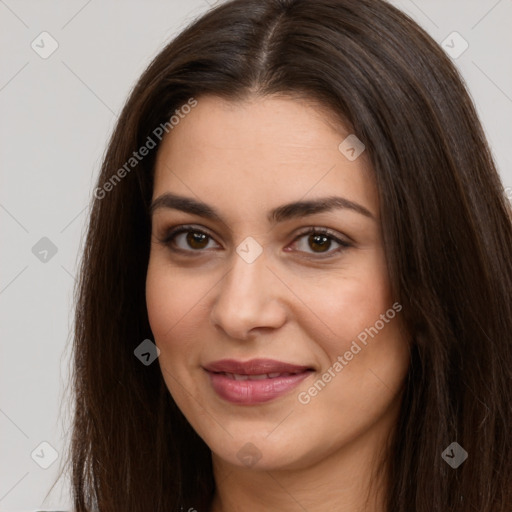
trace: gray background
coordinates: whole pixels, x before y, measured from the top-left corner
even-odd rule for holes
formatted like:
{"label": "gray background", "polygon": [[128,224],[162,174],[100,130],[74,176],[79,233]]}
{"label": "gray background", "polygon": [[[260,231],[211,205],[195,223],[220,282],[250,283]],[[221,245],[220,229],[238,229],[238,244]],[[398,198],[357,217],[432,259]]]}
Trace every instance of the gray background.
{"label": "gray background", "polygon": [[[3,238],[1,255],[0,296],[1,357],[0,367],[0,511],[69,510],[71,504],[65,475],[44,502],[45,497],[60,471],[72,412],[67,402],[74,285],[91,194],[108,137],[130,89],[147,64],[173,35],[216,2],[203,0],[133,1],[115,2],[111,0],[68,1],[30,1],[0,0],[0,44],[2,48],[0,76],[1,152],[0,220]],[[397,0],[392,2],[413,17],[440,45],[445,39],[453,52],[463,50],[463,42],[449,35],[457,30],[470,46],[454,60],[466,81],[480,115],[506,187],[512,187],[512,169],[510,160],[512,107],[512,0]],[[31,46],[32,42],[40,52],[51,50],[51,39],[39,35],[46,30],[59,45],[55,53],[44,59]],[[40,443],[49,443],[58,456],[47,470],[40,466],[51,463],[52,449]],[[39,242],[45,236],[58,251],[53,255],[47,240]]]}

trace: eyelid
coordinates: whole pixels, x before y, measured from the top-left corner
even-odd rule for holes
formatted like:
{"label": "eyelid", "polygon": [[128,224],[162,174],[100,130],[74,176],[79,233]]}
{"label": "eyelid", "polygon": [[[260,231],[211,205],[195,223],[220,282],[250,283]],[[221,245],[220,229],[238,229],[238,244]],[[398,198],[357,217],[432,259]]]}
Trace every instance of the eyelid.
{"label": "eyelid", "polygon": [[[205,228],[194,225],[182,224],[184,225],[178,225],[165,230],[165,233],[163,237],[159,238],[160,242],[165,245],[169,245],[176,236],[183,233],[192,232],[196,232],[204,234],[217,243],[214,236]],[[186,252],[204,252],[197,250],[198,251],[189,250],[185,250],[177,248],[176,250],[180,250]]]}
{"label": "eyelid", "polygon": [[[332,229],[318,226],[308,226],[301,229],[301,231],[296,235],[295,240],[300,237],[307,234],[323,234],[330,237],[336,241],[341,244],[349,245],[353,243],[348,236],[339,233]],[[346,240],[342,239],[345,238]]]}

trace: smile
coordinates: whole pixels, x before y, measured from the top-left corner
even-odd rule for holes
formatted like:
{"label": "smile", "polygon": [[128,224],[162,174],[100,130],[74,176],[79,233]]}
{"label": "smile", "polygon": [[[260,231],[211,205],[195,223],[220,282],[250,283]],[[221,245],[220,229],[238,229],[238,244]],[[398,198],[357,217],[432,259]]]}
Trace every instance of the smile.
{"label": "smile", "polygon": [[209,364],[204,368],[208,374],[211,386],[218,396],[222,399],[238,405],[255,405],[271,401],[287,394],[306,378],[313,373],[314,369],[308,366],[303,366],[267,359],[256,359],[245,362],[226,359]]}

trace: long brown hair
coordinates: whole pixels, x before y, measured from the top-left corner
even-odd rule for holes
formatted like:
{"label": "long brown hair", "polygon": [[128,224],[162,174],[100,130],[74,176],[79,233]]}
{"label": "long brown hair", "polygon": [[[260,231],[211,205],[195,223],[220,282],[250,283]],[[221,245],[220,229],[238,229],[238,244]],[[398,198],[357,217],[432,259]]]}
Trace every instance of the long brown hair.
{"label": "long brown hair", "polygon": [[[152,338],[145,302],[145,281],[150,245],[150,220],[148,215],[159,125],[172,129],[168,119],[183,105],[208,93],[232,100],[279,93],[310,98],[327,107],[364,142],[379,192],[383,235],[393,294],[403,306],[402,314],[412,338],[410,368],[406,382],[401,413],[388,460],[391,469],[387,511],[508,512],[512,509],[512,214],[472,102],[455,67],[437,44],[410,18],[382,0],[232,0],[206,13],[166,46],[144,72],[127,101],[108,146],[93,201],[76,298],[73,387],[75,412],[70,457],[75,512],[158,512],[208,510],[214,487],[210,450],[184,418],[166,388],[158,364],[144,365],[133,353],[142,341]],[[455,469],[444,460],[441,453],[455,441],[469,454],[467,460]],[[147,144],[150,136],[156,145],[147,156],[126,166],[135,151]]]}

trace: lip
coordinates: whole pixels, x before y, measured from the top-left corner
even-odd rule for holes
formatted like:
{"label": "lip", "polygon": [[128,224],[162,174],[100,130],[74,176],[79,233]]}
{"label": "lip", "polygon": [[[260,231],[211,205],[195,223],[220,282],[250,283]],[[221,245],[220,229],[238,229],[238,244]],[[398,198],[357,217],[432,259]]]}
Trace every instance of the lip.
{"label": "lip", "polygon": [[228,373],[244,375],[257,375],[267,373],[273,373],[277,372],[284,373],[298,373],[310,369],[314,369],[310,366],[298,365],[283,362],[271,359],[254,359],[243,362],[232,359],[224,359],[210,363],[204,367],[207,371],[217,373]]}
{"label": "lip", "polygon": [[[210,363],[203,367],[209,376],[211,385],[216,393],[222,398],[232,403],[240,405],[250,405],[268,402],[286,394],[294,388],[314,371],[313,367],[293,364],[270,359],[255,359],[243,362],[231,359],[225,359]],[[264,374],[284,374],[263,377],[256,379],[250,376],[260,376]]]}

